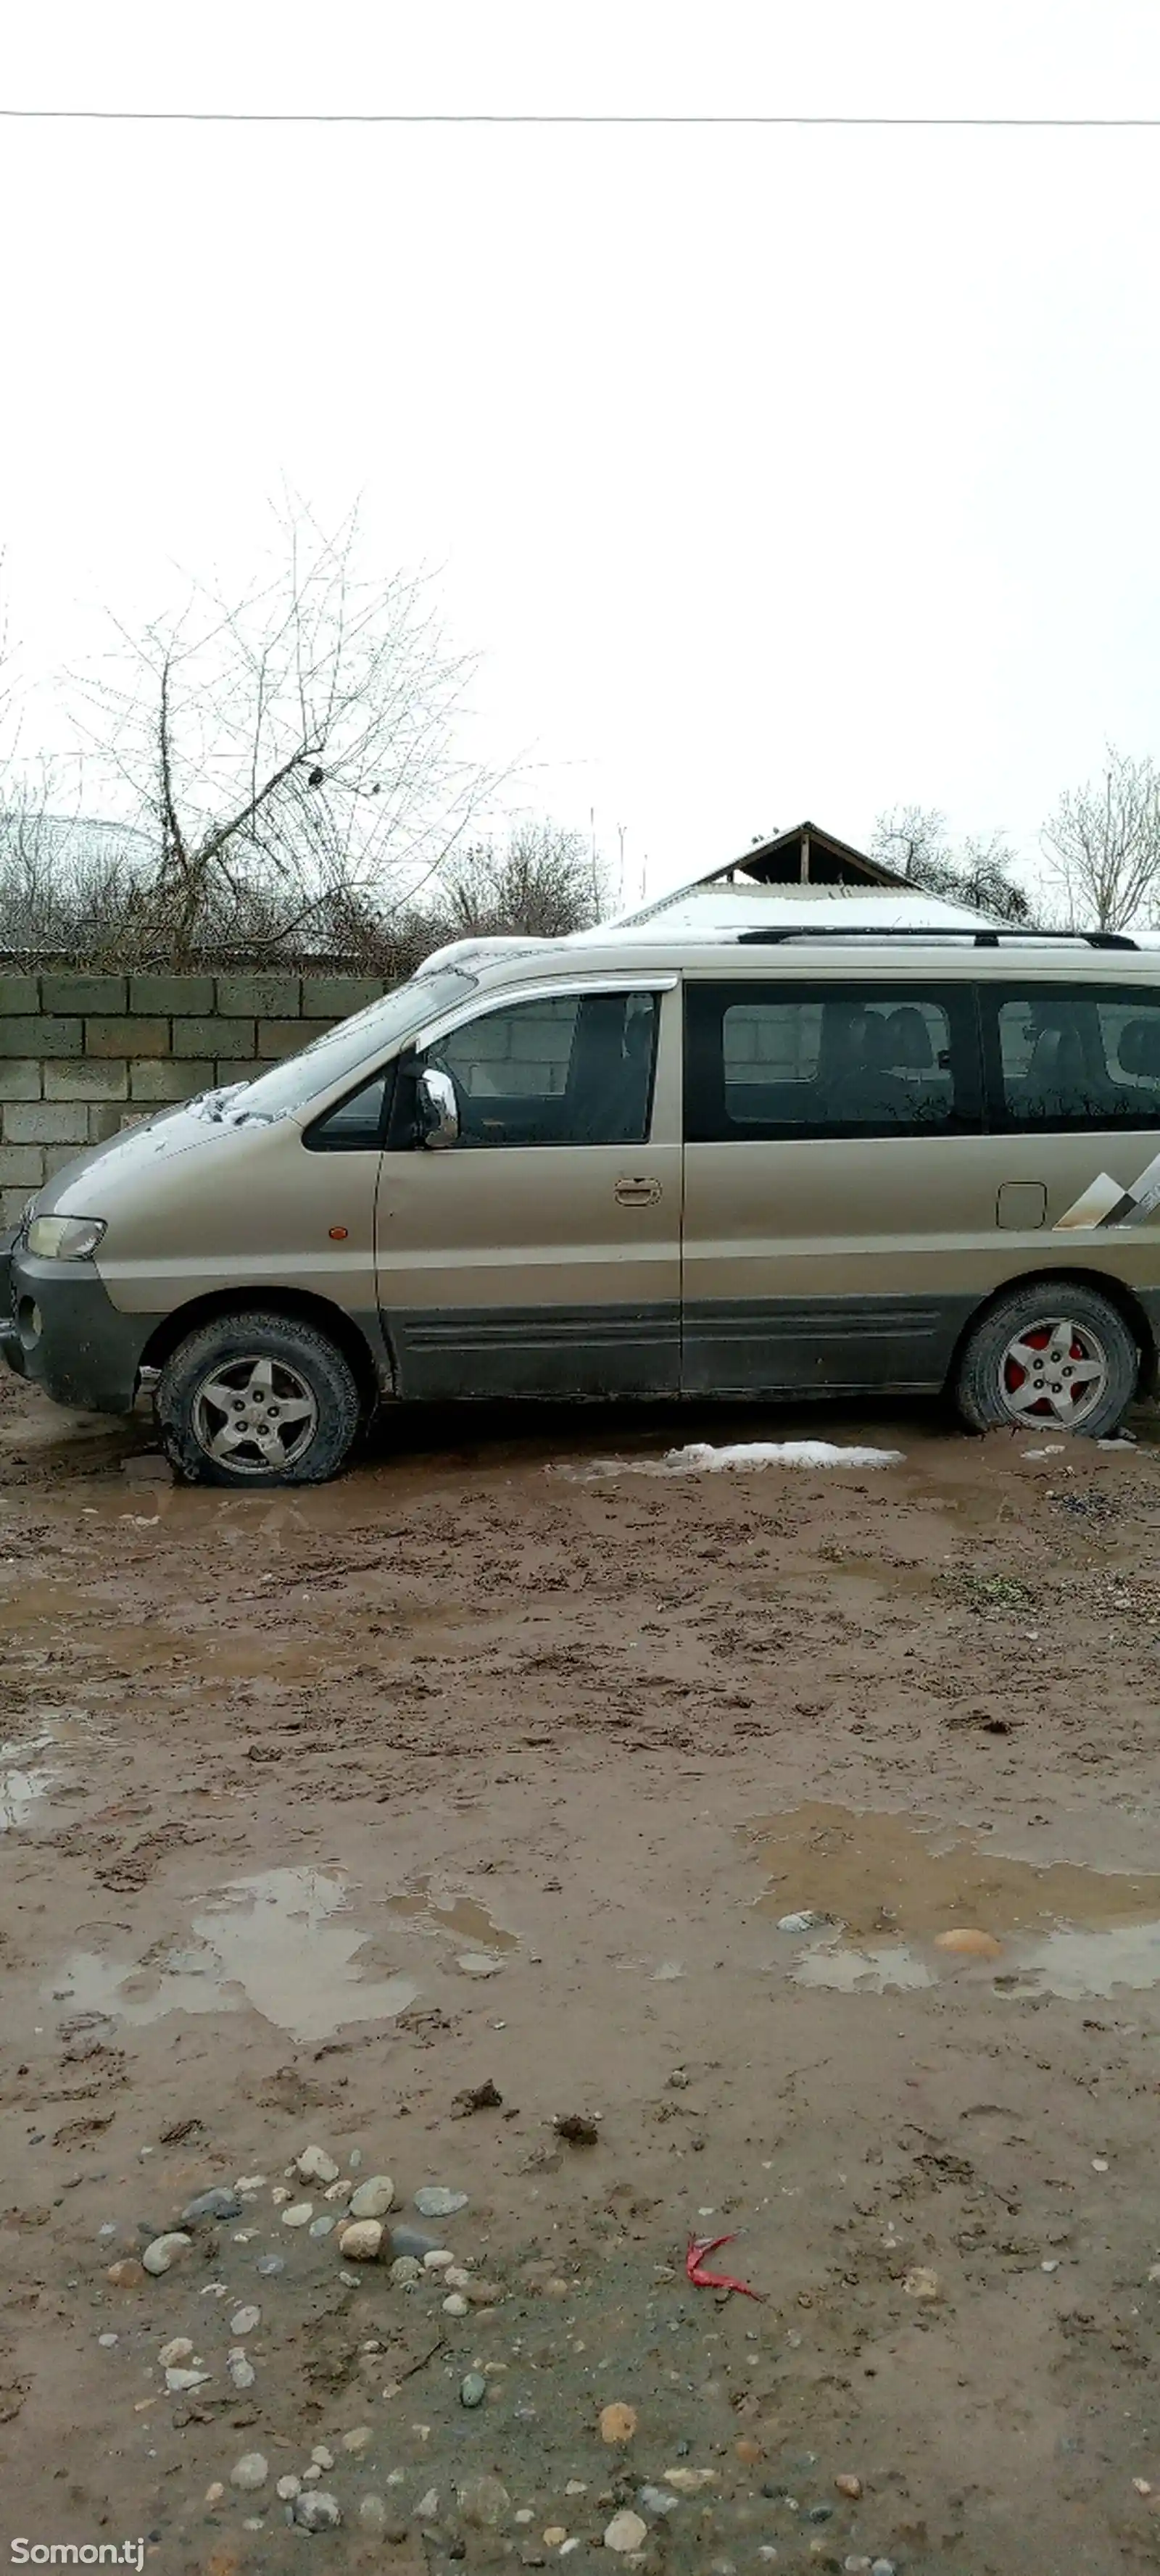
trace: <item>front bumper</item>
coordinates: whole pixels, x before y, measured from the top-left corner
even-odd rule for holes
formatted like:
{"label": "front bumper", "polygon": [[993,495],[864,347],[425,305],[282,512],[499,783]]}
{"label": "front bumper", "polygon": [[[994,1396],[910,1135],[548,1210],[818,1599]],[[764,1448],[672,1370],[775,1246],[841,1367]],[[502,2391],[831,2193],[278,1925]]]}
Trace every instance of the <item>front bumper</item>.
{"label": "front bumper", "polygon": [[21,1246],[19,1230],[0,1239],[0,1353],[11,1371],[41,1386],[55,1402],[84,1410],[123,1415],[133,1410],[143,1354],[159,1318],[119,1311],[113,1304],[94,1264],[54,1262],[32,1258]]}

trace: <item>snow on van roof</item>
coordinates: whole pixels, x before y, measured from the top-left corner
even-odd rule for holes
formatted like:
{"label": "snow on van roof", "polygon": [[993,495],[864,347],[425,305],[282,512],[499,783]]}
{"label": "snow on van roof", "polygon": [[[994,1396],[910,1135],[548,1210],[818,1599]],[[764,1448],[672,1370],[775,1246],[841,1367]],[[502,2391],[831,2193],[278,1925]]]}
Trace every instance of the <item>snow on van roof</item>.
{"label": "snow on van roof", "polygon": [[639,912],[619,916],[593,929],[572,934],[569,946],[617,941],[710,940],[764,928],[883,930],[977,930],[1000,926],[993,917],[973,908],[929,894],[870,887],[769,886],[723,882],[707,887],[702,881],[669,896],[658,919],[643,918]]}

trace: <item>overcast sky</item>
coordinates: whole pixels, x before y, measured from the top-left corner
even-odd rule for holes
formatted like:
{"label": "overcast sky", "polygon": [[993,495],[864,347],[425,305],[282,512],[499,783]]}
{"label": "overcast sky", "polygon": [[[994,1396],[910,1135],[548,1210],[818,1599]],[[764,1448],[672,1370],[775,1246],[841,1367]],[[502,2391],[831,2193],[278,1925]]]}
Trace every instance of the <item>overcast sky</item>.
{"label": "overcast sky", "polygon": [[[358,493],[382,564],[436,565],[453,634],[483,656],[473,695],[489,754],[527,760],[520,796],[626,843],[629,894],[674,883],[804,814],[863,842],[880,807],[910,799],[944,807],[960,831],[1004,826],[1029,865],[1058,790],[1097,765],[1105,741],[1160,754],[1157,273],[1160,134],[650,128],[137,126],[0,124],[5,285],[0,500],[13,621],[33,673],[75,662],[95,641],[101,602],[133,620],[176,594],[175,562],[243,582],[264,539],[266,499],[286,478],[335,519]],[[1160,6],[1153,0],[988,0],[954,13],[923,0],[695,0],[363,0],[205,0],[191,13],[144,0],[62,0],[6,17],[2,103],[127,108],[1160,116]]]}

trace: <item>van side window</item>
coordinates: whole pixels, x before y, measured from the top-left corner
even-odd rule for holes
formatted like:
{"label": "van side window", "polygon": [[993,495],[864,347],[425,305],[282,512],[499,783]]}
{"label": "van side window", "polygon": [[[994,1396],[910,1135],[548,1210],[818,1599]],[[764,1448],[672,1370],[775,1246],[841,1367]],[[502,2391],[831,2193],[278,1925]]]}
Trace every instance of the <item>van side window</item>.
{"label": "van side window", "polygon": [[980,1124],[972,997],[964,987],[711,983],[689,982],[686,987],[685,1134],[690,1141],[792,1137],[801,1134],[900,1135],[962,1131]]}
{"label": "van side window", "polygon": [[1160,1128],[1160,992],[1051,984],[1026,988],[982,987],[995,1123],[1009,1129]]}
{"label": "van side window", "polygon": [[307,1128],[303,1141],[311,1151],[380,1150],[383,1141],[384,1121],[389,1092],[393,1087],[394,1063],[379,1071],[368,1081]]}
{"label": "van side window", "polygon": [[618,1145],[643,1142],[648,1133],[660,996],[645,992],[564,996],[514,1003],[466,1023],[432,1045],[420,1061],[446,1071],[455,1086],[461,1128],[457,1148],[567,1144]]}

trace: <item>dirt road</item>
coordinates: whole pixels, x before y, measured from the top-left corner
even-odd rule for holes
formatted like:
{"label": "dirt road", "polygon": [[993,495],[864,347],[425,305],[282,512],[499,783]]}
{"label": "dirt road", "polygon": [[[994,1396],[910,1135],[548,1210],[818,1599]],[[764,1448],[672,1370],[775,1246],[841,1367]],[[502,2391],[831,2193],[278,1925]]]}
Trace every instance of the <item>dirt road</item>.
{"label": "dirt road", "polygon": [[[164,2576],[299,2567],[614,2564],[732,2576],[819,2568],[1097,2576],[1159,2566],[1160,2114],[1160,1445],[1145,1417],[1134,1450],[960,1438],[934,1416],[408,1419],[336,1488],[268,1499],[176,1490],[137,1429],[64,1418],[7,1380],[0,1387],[3,2079],[0,2088],[0,2543],[144,2544]],[[664,1474],[675,1441],[798,1434],[897,1448],[891,1468]],[[408,2282],[339,2251],[350,2192],[383,2173],[395,2184],[389,2220],[455,2259]],[[237,2206],[190,2222],[171,2269],[150,2274],[139,2258],[197,2195],[244,2182]],[[742,2275],[760,2302],[689,2282],[686,2242],[730,2233],[709,2267]],[[423,2218],[413,2195],[434,2186],[467,2198],[449,2218]],[[937,1947],[954,1928],[992,1935],[991,1956]],[[459,2116],[455,2097],[488,2085],[502,2100]],[[558,2134],[572,2114],[594,2123],[594,2144]]]}

